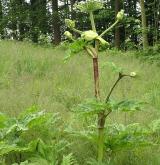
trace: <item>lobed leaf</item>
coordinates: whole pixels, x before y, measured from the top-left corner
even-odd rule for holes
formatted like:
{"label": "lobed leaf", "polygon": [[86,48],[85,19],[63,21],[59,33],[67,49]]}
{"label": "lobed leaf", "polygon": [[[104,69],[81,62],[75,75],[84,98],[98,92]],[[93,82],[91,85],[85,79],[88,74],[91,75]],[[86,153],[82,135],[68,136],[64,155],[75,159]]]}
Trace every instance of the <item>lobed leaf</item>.
{"label": "lobed leaf", "polygon": [[86,43],[83,39],[79,38],[81,39],[78,39],[72,43],[69,43],[68,46],[69,48],[66,55],[64,59],[65,63],[67,61],[72,57],[83,50],[84,50],[85,45],[86,47]]}
{"label": "lobed leaf", "polygon": [[96,99],[91,99],[89,100],[88,100],[84,103],[78,105],[73,111],[86,115],[94,115],[106,110],[111,106],[107,103],[95,100]]}

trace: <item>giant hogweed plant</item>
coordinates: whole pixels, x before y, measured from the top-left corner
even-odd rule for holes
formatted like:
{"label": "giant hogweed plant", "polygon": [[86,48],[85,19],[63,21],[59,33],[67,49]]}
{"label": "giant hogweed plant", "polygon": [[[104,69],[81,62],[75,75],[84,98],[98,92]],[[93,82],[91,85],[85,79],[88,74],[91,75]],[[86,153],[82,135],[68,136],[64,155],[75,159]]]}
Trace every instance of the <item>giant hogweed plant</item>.
{"label": "giant hogweed plant", "polygon": [[48,113],[44,111],[39,111],[35,105],[22,113],[17,116],[19,117],[8,117],[7,115],[0,113],[0,164],[5,165],[10,165],[13,163],[16,165],[20,164],[27,165],[34,165],[38,164],[47,165],[57,165],[55,164],[70,165],[75,161],[72,154],[67,155],[63,156],[64,151],[69,144],[66,140],[62,138],[63,134],[63,123],[61,119],[58,114],[54,114]]}
{"label": "giant hogweed plant", "polygon": [[[65,59],[66,60],[72,56],[84,50],[89,56],[92,59],[93,63],[94,84],[95,94],[95,99],[89,102],[80,105],[79,111],[84,114],[86,114],[97,115],[98,121],[97,126],[98,124],[98,138],[97,143],[98,149],[97,160],[98,158],[98,163],[101,164],[103,160],[104,151],[105,129],[105,123],[106,119],[112,111],[118,110],[125,111],[132,111],[139,110],[140,106],[138,102],[137,102],[126,100],[119,102],[113,102],[110,98],[115,88],[120,81],[121,80],[126,77],[133,78],[136,76],[136,72],[127,73],[123,73],[123,71],[117,67],[112,63],[111,64],[111,65],[116,72],[118,72],[118,78],[111,88],[108,94],[105,99],[102,99],[100,95],[99,76],[99,66],[98,64],[99,52],[102,46],[104,48],[108,46],[110,44],[102,37],[105,35],[113,28],[123,19],[124,15],[124,10],[122,10],[117,14],[115,23],[114,23],[100,34],[97,33],[96,26],[94,19],[94,11],[103,9],[103,2],[95,0],[86,0],[88,1],[83,1],[75,4],[74,7],[77,10],[81,12],[88,13],[91,25],[91,29],[86,31],[83,31],[76,29],[76,23],[74,20],[66,19],[65,22],[67,27],[71,31],[67,31],[63,34],[70,40],[69,46],[68,53]],[[76,38],[73,36],[71,32],[77,33],[81,37]]]}

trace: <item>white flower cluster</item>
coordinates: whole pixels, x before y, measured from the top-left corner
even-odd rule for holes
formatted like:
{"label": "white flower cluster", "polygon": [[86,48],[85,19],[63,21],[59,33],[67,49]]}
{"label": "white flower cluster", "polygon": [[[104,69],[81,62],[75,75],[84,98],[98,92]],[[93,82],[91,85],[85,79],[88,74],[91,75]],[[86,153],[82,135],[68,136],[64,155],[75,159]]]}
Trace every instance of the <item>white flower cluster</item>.
{"label": "white flower cluster", "polygon": [[75,4],[74,6],[74,10],[80,10],[82,12],[86,12],[87,13],[95,11],[103,8],[103,1],[99,0],[85,0],[87,1],[82,1]]}

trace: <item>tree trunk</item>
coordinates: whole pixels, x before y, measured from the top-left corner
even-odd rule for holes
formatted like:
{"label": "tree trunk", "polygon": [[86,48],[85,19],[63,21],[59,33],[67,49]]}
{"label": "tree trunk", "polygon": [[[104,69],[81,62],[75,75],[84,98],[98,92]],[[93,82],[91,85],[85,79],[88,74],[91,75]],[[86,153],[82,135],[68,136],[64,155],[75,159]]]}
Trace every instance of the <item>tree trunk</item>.
{"label": "tree trunk", "polygon": [[76,17],[76,13],[73,9],[74,3],[77,1],[75,0],[70,0],[71,4],[71,19],[73,19],[73,21]]}
{"label": "tree trunk", "polygon": [[[135,3],[133,5],[134,11],[133,15],[136,19],[137,15],[137,1],[132,2]],[[133,40],[136,45],[138,44],[138,41],[137,36],[138,38],[137,34],[133,34]]]}
{"label": "tree trunk", "polygon": [[53,42],[56,46],[57,45],[61,42],[61,37],[60,24],[60,20],[58,10],[58,0],[52,0],[52,4],[53,18],[52,22],[53,26],[53,35],[54,37]]}
{"label": "tree trunk", "polygon": [[143,40],[142,38],[143,42],[143,48],[144,50],[148,48],[148,43],[147,28],[147,24],[145,10],[144,0],[140,0],[141,13],[142,25],[142,34]]}
{"label": "tree trunk", "polygon": [[46,34],[48,30],[47,31],[48,27],[47,14],[47,1],[45,0],[41,0],[39,4],[39,9],[40,7],[39,12],[39,17],[40,15],[39,21],[39,25],[40,31],[44,34]]}
{"label": "tree trunk", "polygon": [[[26,15],[25,18],[23,15],[19,17],[19,34],[20,32],[19,36],[19,40],[22,41],[25,37],[25,31],[26,23],[23,22],[25,21],[24,18],[26,19]],[[23,0],[19,0],[19,6],[18,4],[19,8],[18,6],[19,10],[19,13],[24,12],[26,9],[25,3],[27,3]]]}
{"label": "tree trunk", "polygon": [[3,28],[2,23],[3,15],[2,8],[2,4],[1,0],[0,1],[0,26],[1,24],[0,29],[0,38],[3,38]]}
{"label": "tree trunk", "polygon": [[[117,25],[115,28],[115,46],[118,50],[120,47],[120,29]],[[115,17],[120,10],[120,0],[115,0]]]}
{"label": "tree trunk", "polygon": [[37,5],[38,1],[36,0],[32,0],[30,1],[31,3],[31,8],[30,12],[31,18],[31,38],[33,42],[37,43],[38,41],[39,31],[38,26],[38,22],[37,9]]}

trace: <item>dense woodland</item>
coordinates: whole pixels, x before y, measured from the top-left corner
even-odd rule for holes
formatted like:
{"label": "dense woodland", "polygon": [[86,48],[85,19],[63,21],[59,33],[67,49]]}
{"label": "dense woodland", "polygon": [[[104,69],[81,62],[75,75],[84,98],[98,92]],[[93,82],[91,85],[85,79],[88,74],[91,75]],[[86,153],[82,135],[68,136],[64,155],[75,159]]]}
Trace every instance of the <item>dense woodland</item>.
{"label": "dense woodland", "polygon": [[[32,41],[36,43],[41,42],[50,42],[56,45],[60,43],[64,39],[63,34],[65,30],[64,19],[69,18],[77,20],[77,25],[79,29],[83,30],[87,29],[91,29],[89,21],[87,15],[81,13],[74,10],[74,6],[75,0],[60,0],[62,1],[54,0],[0,0],[0,35],[2,39],[12,39],[21,41],[24,40],[28,40]],[[123,49],[137,48],[141,48],[144,41],[144,47],[147,47],[148,45],[153,46],[159,42],[160,36],[160,0],[113,0],[106,0],[104,10],[98,11],[95,17],[97,24],[96,23],[97,28],[102,30],[111,25],[114,21],[116,15],[120,9],[124,9],[126,17],[114,30],[114,33],[112,32],[106,36],[106,40],[110,41],[112,44],[112,46]]]}

